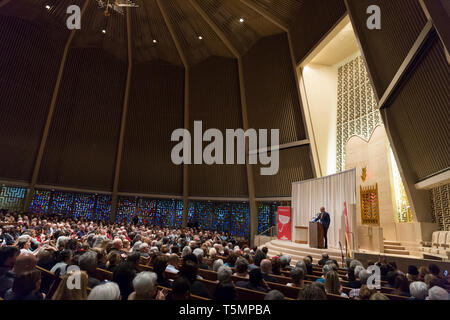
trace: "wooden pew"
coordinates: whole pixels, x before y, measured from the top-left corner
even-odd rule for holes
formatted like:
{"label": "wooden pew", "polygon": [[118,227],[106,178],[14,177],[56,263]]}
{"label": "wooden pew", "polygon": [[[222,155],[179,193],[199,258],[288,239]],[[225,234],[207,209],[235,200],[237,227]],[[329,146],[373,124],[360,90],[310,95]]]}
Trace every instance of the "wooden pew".
{"label": "wooden pew", "polygon": [[102,282],[106,280],[112,281],[113,279],[113,273],[107,270],[101,269],[102,268],[97,268],[96,270],[95,277]]}
{"label": "wooden pew", "polygon": [[266,282],[270,289],[273,290],[277,290],[284,294],[286,298],[287,297],[295,300],[298,299],[299,294],[301,290],[300,288],[295,287],[291,287],[283,284],[270,282]]}
{"label": "wooden pew", "polygon": [[62,279],[62,278],[57,276],[53,273],[48,270],[45,269],[38,266],[35,268],[41,272],[41,280],[42,278],[41,287],[41,292],[45,293],[46,295],[46,300],[51,300],[59,285]]}
{"label": "wooden pew", "polygon": [[264,300],[266,293],[262,292],[239,287],[236,287],[237,295],[237,300],[248,300],[252,301],[257,300]]}
{"label": "wooden pew", "polygon": [[[190,296],[190,300],[207,301],[211,301],[211,299],[206,298],[194,295],[191,294]],[[168,297],[169,295],[172,291],[172,289],[171,288],[161,287],[163,286],[158,286],[159,291],[164,289],[168,291]]]}

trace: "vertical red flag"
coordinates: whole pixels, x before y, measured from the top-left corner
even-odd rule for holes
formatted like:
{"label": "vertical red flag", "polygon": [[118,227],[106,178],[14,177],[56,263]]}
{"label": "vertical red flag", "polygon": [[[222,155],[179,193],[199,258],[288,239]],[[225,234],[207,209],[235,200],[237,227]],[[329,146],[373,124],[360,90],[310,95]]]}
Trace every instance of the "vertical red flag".
{"label": "vertical red flag", "polygon": [[348,215],[346,202],[344,202],[345,215],[346,219],[346,235],[347,249],[350,258],[352,257],[350,249],[350,239],[349,230]]}
{"label": "vertical red flag", "polygon": [[291,236],[291,208],[289,207],[278,207],[278,239],[280,240],[291,241],[292,237]]}

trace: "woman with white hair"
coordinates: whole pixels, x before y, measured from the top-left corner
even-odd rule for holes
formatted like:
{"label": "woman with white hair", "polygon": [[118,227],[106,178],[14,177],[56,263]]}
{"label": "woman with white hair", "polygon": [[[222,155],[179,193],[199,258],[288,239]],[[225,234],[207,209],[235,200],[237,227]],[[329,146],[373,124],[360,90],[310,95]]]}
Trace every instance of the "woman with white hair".
{"label": "woman with white hair", "polygon": [[185,246],[182,251],[182,257],[184,257],[192,253],[192,251],[191,247],[187,246]]}
{"label": "woman with white hair", "polygon": [[421,281],[415,281],[410,284],[410,290],[411,300],[425,300],[428,294],[428,289],[426,283],[425,283]]}
{"label": "woman with white hair", "polygon": [[156,298],[159,300],[165,300],[165,294],[161,292],[157,298],[157,275],[153,272],[140,272],[133,280],[133,284],[134,292],[132,292],[128,298],[128,300],[153,300]]}
{"label": "woman with white hair", "polygon": [[114,282],[106,282],[106,283],[99,285],[95,286],[91,291],[88,296],[88,300],[120,300],[121,298],[119,286]]}
{"label": "woman with white hair", "polygon": [[444,289],[438,286],[434,286],[428,290],[428,295],[427,300],[450,300],[450,294]]}
{"label": "woman with white hair", "polygon": [[218,283],[230,282],[231,281],[232,273],[232,269],[229,267],[224,265],[220,267],[217,272]]}
{"label": "woman with white hair", "polygon": [[214,261],[213,266],[213,271],[216,272],[218,271],[220,267],[224,265],[224,263],[222,259],[218,259]]}

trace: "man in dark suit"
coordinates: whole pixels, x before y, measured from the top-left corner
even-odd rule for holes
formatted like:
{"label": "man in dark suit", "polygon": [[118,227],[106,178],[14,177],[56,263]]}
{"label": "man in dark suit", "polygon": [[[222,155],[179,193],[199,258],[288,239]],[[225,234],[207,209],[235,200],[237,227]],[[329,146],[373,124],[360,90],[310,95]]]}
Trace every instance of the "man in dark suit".
{"label": "man in dark suit", "polygon": [[327,233],[330,223],[330,217],[329,213],[326,212],[324,207],[320,207],[320,212],[318,216],[313,222],[317,222],[318,221],[322,224],[323,228],[325,244],[325,249],[327,249]]}

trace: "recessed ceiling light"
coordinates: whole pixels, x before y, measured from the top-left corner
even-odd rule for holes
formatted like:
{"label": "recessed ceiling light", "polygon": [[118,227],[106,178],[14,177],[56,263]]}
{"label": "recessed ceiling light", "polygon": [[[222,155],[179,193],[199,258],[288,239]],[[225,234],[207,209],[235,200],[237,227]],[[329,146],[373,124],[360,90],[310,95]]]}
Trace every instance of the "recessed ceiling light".
{"label": "recessed ceiling light", "polygon": [[201,36],[199,36],[198,39],[201,40],[204,38]]}
{"label": "recessed ceiling light", "polygon": [[51,9],[50,5],[46,5],[45,7],[48,11],[49,10]]}
{"label": "recessed ceiling light", "polygon": [[245,20],[242,18],[240,18],[239,21],[241,23],[243,23]]}
{"label": "recessed ceiling light", "polygon": [[106,30],[104,28],[102,31],[103,34],[106,34]]}
{"label": "recessed ceiling light", "polygon": [[157,43],[157,40],[155,39],[154,38],[153,43]]}

